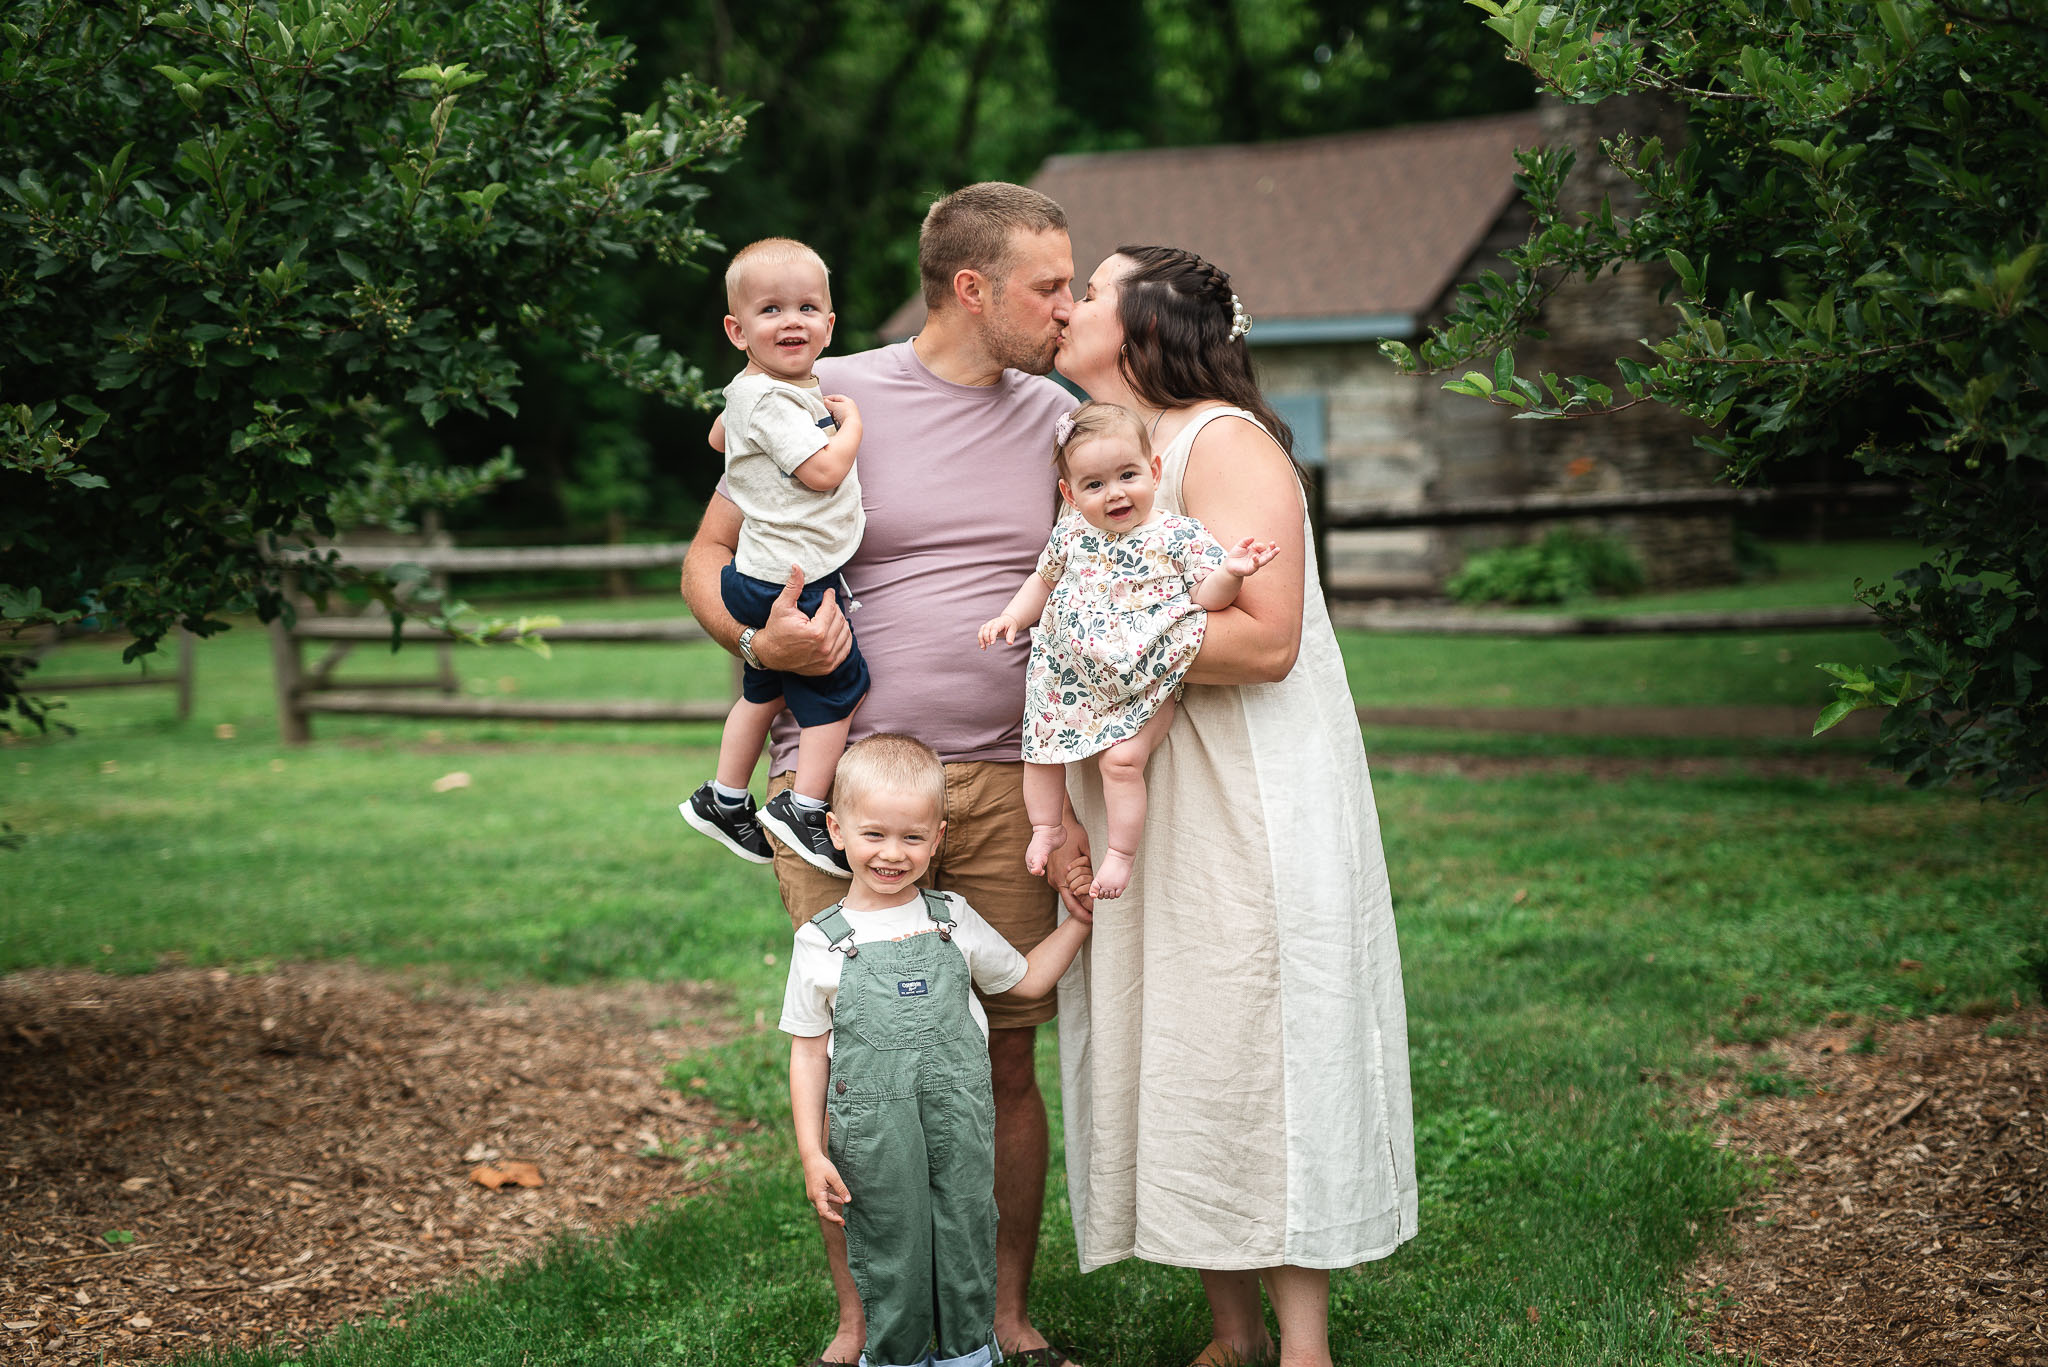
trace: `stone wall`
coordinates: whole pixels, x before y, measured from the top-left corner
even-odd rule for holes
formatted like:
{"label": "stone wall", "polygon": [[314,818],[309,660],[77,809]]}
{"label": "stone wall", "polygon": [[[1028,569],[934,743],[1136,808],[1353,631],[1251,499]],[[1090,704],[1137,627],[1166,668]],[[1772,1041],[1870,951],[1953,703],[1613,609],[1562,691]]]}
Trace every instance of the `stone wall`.
{"label": "stone wall", "polygon": [[[1375,343],[1260,348],[1254,355],[1261,386],[1269,394],[1316,393],[1325,400],[1326,505],[1333,516],[1355,510],[1412,507],[1440,499],[1512,494],[1527,488],[1526,461],[1511,433],[1508,414],[1485,404],[1442,392],[1441,377],[1403,376],[1379,354]],[[1470,546],[1498,543],[1508,534],[1492,529],[1463,528],[1443,531],[1424,529],[1333,533],[1323,577],[1333,585],[1353,591],[1404,595],[1436,592]]]}
{"label": "stone wall", "polygon": [[[1700,426],[1671,407],[1646,402],[1606,418],[1521,424],[1533,490],[1586,493],[1698,487],[1713,483],[1721,463],[1693,443]],[[1626,399],[1613,358],[1628,355],[1653,360],[1639,339],[1671,330],[1672,309],[1659,297],[1671,274],[1661,263],[1628,265],[1595,281],[1568,280],[1549,298],[1542,321],[1550,339],[1517,349],[1522,374],[1538,370],[1597,378]],[[1575,145],[1579,156],[1560,201],[1567,214],[1594,214],[1603,196],[1612,198],[1618,215],[1633,211],[1633,187],[1600,153],[1600,142],[1626,131],[1639,138],[1659,135],[1669,149],[1682,144],[1685,133],[1682,111],[1650,97],[1629,97],[1587,107],[1545,100],[1540,115],[1547,140]],[[1651,587],[1675,587],[1724,582],[1735,579],[1732,520],[1727,515],[1684,518],[1617,518],[1598,525],[1634,546]]]}
{"label": "stone wall", "polygon": [[[1719,463],[1692,443],[1697,425],[1662,405],[1645,404],[1607,418],[1517,423],[1506,409],[1442,392],[1443,376],[1402,376],[1379,355],[1373,342],[1254,347],[1261,386],[1271,394],[1314,393],[1325,399],[1326,496],[1331,513],[1537,491],[1592,492],[1693,487],[1713,483]],[[1589,374],[1623,393],[1612,361],[1617,355],[1647,355],[1637,340],[1663,328],[1669,307],[1658,299],[1668,273],[1660,266],[1632,266],[1594,282],[1568,281],[1552,296],[1542,321],[1551,339],[1516,348],[1521,373]],[[1324,579],[1354,592],[1407,594],[1435,592],[1472,550],[1541,534],[1541,525],[1333,534]],[[1625,211],[1631,187],[1599,152],[1600,141],[1626,129],[1676,145],[1684,138],[1682,116],[1668,105],[1636,99],[1587,107],[1545,103],[1544,136],[1580,149],[1566,193],[1566,212],[1592,212],[1606,195]],[[1633,545],[1653,588],[1724,582],[1735,577],[1730,518],[1714,517],[1589,519],[1586,529],[1620,537]],[[1500,265],[1499,252],[1527,238],[1528,212],[1518,201],[1506,211],[1426,324],[1438,324],[1457,298],[1456,286]]]}

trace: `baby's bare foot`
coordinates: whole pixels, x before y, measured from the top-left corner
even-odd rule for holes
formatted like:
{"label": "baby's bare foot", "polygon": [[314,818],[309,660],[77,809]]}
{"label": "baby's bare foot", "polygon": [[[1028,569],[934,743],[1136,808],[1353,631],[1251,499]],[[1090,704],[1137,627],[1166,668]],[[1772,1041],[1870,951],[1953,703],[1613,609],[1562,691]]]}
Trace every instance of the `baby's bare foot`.
{"label": "baby's bare foot", "polygon": [[1026,853],[1027,870],[1034,875],[1043,875],[1051,854],[1065,844],[1066,834],[1064,825],[1033,825],[1033,836]]}
{"label": "baby's bare foot", "polygon": [[1111,848],[1107,852],[1091,886],[1091,895],[1098,899],[1105,900],[1119,898],[1127,888],[1133,870],[1134,856]]}

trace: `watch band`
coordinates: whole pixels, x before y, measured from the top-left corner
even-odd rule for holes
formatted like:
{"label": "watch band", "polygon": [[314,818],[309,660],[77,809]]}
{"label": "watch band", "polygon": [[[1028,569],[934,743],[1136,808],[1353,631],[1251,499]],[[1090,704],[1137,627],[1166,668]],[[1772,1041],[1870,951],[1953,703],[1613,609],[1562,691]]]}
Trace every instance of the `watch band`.
{"label": "watch band", "polygon": [[753,649],[751,641],[758,628],[748,626],[737,637],[737,649],[742,658],[748,666],[758,670],[765,668]]}

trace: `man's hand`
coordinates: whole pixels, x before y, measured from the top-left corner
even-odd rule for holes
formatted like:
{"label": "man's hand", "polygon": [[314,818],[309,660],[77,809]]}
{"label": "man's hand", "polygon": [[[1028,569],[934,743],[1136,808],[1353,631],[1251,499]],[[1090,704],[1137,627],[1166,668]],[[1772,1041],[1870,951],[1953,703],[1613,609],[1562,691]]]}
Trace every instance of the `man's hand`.
{"label": "man's hand", "polygon": [[822,1220],[844,1226],[845,1220],[839,1209],[852,1199],[834,1163],[821,1155],[802,1163],[807,1197]]}
{"label": "man's hand", "polygon": [[1089,892],[1094,876],[1086,832],[1070,819],[1067,823],[1067,838],[1048,858],[1045,876],[1071,915],[1092,922],[1094,899]]}
{"label": "man's hand", "polygon": [[766,621],[749,643],[767,669],[810,676],[826,675],[844,661],[852,648],[853,636],[845,615],[837,606],[835,589],[825,589],[816,613],[807,616],[796,605],[805,581],[801,569],[792,565],[789,579],[770,609]]}

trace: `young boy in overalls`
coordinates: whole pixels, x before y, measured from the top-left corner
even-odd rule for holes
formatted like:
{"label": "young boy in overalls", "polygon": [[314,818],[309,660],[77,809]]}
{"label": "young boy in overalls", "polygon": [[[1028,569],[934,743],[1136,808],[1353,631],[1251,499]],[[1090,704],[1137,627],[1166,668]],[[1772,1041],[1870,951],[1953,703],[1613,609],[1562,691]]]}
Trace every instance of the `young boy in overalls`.
{"label": "young boy in overalls", "polygon": [[1040,998],[1053,989],[1089,933],[1087,918],[1072,916],[1027,955],[1019,953],[958,896],[918,888],[944,832],[945,774],[937,754],[909,737],[882,733],[846,750],[832,788],[829,834],[847,858],[852,884],[844,901],[822,911],[796,933],[780,1028],[792,1036],[790,1075],[794,1124],[807,1195],[822,1219],[845,1226],[850,1266],[868,1326],[862,1367],[979,1367],[1002,1359],[994,1340],[995,1246],[993,1123],[985,1017],[973,991]]}

